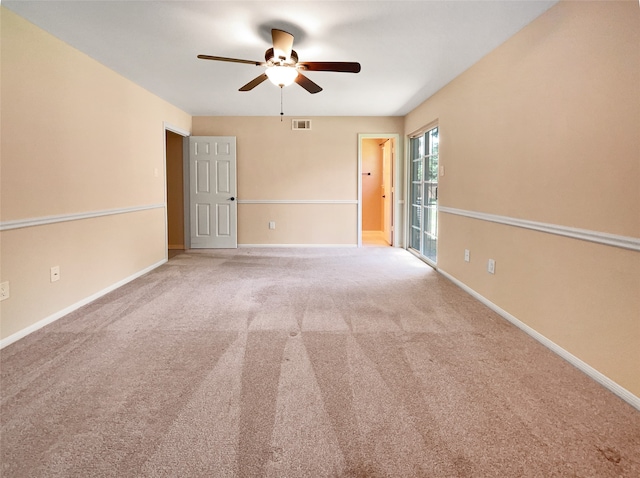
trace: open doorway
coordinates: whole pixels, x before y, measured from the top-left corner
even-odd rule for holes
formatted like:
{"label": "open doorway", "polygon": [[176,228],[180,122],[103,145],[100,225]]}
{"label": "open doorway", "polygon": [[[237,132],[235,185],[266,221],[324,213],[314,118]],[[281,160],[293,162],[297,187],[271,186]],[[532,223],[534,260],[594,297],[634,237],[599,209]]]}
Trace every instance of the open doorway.
{"label": "open doorway", "polygon": [[395,232],[396,188],[395,184],[398,135],[394,134],[360,134],[359,139],[359,200],[358,223],[358,246],[391,246],[398,245],[398,240]]}
{"label": "open doorway", "polygon": [[170,258],[189,248],[185,226],[187,223],[185,199],[185,186],[188,176],[185,172],[185,138],[189,133],[165,124],[165,164],[167,228],[166,232],[167,248],[167,257]]}

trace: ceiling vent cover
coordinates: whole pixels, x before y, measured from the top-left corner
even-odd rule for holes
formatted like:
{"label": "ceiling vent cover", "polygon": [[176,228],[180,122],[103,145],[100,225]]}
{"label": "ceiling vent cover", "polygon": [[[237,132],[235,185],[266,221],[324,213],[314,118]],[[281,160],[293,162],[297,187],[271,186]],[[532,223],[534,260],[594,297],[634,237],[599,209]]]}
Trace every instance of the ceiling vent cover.
{"label": "ceiling vent cover", "polygon": [[311,120],[307,119],[293,119],[292,122],[292,130],[310,130],[311,128]]}

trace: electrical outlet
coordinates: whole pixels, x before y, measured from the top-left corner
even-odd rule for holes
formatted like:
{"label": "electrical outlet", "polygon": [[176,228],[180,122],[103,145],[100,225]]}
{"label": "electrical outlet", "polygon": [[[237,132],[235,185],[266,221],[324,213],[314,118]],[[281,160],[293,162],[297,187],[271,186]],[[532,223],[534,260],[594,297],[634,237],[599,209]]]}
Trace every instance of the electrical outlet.
{"label": "electrical outlet", "polygon": [[10,285],[8,281],[0,283],[0,301],[7,299],[10,297]]}
{"label": "electrical outlet", "polygon": [[58,266],[52,266],[50,270],[50,281],[53,282],[60,280],[60,267]]}
{"label": "electrical outlet", "polygon": [[274,230],[276,225],[275,222],[276,221],[270,221],[269,224],[269,229]]}
{"label": "electrical outlet", "polygon": [[470,251],[467,249],[465,249],[464,254],[464,258],[465,262],[470,262]]}
{"label": "electrical outlet", "polygon": [[487,271],[492,274],[495,274],[495,260],[489,258],[487,266]]}

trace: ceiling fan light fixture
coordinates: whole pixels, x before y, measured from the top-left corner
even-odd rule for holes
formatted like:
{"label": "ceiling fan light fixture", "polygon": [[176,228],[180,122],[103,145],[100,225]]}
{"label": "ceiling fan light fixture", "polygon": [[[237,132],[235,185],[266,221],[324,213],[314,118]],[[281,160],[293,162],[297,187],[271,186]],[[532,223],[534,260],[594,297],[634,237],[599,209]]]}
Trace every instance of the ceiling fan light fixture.
{"label": "ceiling fan light fixture", "polygon": [[296,68],[291,66],[271,66],[267,68],[265,73],[269,79],[274,85],[282,87],[287,86],[293,83],[298,76],[298,72]]}
{"label": "ceiling fan light fixture", "polygon": [[274,84],[282,88],[295,82],[309,93],[313,94],[321,92],[322,88],[301,72],[314,71],[358,73],[362,69],[358,62],[299,62],[297,53],[292,49],[294,38],[292,34],[278,29],[272,29],[272,39],[273,47],[265,51],[265,62],[207,55],[197,55],[201,59],[248,64],[267,68],[264,72],[239,89],[244,92],[249,91],[268,79]]}

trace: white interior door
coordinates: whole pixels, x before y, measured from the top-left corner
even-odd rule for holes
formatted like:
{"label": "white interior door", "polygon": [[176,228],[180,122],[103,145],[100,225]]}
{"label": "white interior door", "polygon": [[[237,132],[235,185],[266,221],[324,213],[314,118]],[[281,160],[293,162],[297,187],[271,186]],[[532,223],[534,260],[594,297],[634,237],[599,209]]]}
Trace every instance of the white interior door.
{"label": "white interior door", "polygon": [[191,248],[237,248],[237,230],[236,137],[192,136],[190,140],[190,204]]}

